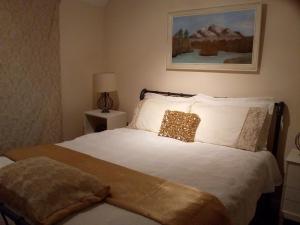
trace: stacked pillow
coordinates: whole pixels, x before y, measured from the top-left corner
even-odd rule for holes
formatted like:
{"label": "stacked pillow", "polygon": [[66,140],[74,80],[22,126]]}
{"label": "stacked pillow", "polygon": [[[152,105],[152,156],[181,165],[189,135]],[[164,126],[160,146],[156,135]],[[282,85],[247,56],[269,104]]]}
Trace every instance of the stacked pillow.
{"label": "stacked pillow", "polygon": [[194,96],[195,102],[191,108],[191,112],[198,114],[201,119],[201,123],[200,123],[196,134],[195,141],[199,141],[209,143],[228,146],[251,151],[264,150],[266,149],[269,130],[274,106],[275,102],[273,98],[217,98],[200,94]]}
{"label": "stacked pillow", "polygon": [[[167,124],[170,127],[177,127],[178,130],[188,129],[182,124],[178,123],[179,119],[173,118],[176,115],[180,116],[180,119],[184,124],[185,118],[192,118],[187,114],[197,115],[200,121],[199,125],[190,127],[196,130],[194,137],[194,141],[214,144],[227,146],[252,151],[262,150],[266,148],[273,110],[275,102],[273,98],[217,98],[200,94],[190,98],[164,96],[157,94],[147,93],[144,100],[140,101],[135,111],[133,119],[129,127],[154,132],[164,136],[161,129],[166,127],[166,122],[164,119],[165,114],[174,111],[185,113],[188,115],[174,113],[171,121],[177,121],[175,126]],[[177,137],[180,136],[182,140],[187,140],[177,132]],[[193,129],[185,133],[193,134]],[[191,136],[187,139],[191,142]]]}
{"label": "stacked pillow", "polygon": [[190,108],[194,101],[192,98],[175,97],[171,97],[155,94],[151,94],[147,93],[144,100],[140,101],[136,107],[132,121],[129,125],[129,127],[153,132],[158,133],[160,129],[163,118],[166,110],[177,111],[188,113],[190,110]]}

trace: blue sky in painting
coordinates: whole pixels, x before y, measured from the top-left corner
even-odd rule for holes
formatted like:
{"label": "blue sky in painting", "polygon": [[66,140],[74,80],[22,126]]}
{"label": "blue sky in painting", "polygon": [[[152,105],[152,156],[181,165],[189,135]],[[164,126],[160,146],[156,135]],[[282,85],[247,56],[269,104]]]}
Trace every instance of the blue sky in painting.
{"label": "blue sky in painting", "polygon": [[253,36],[254,32],[255,10],[251,10],[235,11],[222,13],[218,13],[206,15],[181,16],[174,17],[173,22],[173,35],[180,29],[187,29],[190,34],[195,32],[203,27],[207,27],[213,24],[220,26],[229,28],[234,31],[240,31],[243,35],[248,36]]}

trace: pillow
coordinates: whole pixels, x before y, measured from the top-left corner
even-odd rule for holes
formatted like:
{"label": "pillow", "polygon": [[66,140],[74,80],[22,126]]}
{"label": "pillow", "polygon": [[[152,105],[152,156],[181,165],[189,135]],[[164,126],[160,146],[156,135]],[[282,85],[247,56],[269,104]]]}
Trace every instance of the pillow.
{"label": "pillow", "polygon": [[195,103],[191,108],[191,113],[195,113],[200,117],[201,121],[197,130],[195,138],[195,141],[227,146],[234,146],[236,143],[243,126],[246,117],[249,109],[248,107],[219,106],[212,106],[199,103]]}
{"label": "pillow", "polygon": [[188,102],[192,103],[196,101],[195,100],[193,97],[181,97],[173,96],[169,96],[153,93],[147,93],[146,92],[144,100],[145,99],[154,99],[152,98],[160,99],[168,101],[177,102]]}
{"label": "pillow", "polygon": [[263,131],[263,126],[265,123],[267,116],[267,109],[265,108],[251,107],[249,110],[242,129],[235,147],[242,149],[251,151],[255,151],[259,149],[259,141],[261,134]]}
{"label": "pillow", "polygon": [[198,94],[192,97],[195,101],[195,102],[209,105],[220,106],[231,106],[250,107],[254,107],[267,108],[268,110],[267,118],[266,119],[263,126],[262,131],[257,144],[258,149],[265,150],[267,146],[267,142],[270,128],[275,101],[275,99],[271,97],[254,97],[236,98],[218,97],[214,97],[202,94]]}
{"label": "pillow", "polygon": [[191,104],[195,101],[193,97],[183,97],[167,96],[159,94],[153,93],[148,93],[150,92],[146,93],[144,99],[138,102],[138,103],[134,111],[132,120],[129,124],[128,126],[129,128],[138,129],[136,125],[136,121],[143,103],[145,100],[150,99],[157,99],[170,102],[183,102]]}
{"label": "pillow", "polygon": [[[201,118],[201,122],[196,132],[195,141],[197,141],[214,144],[238,148],[247,150],[256,151],[258,148],[259,137],[261,136],[263,126],[266,120],[267,110],[266,108],[260,108],[233,106],[214,105],[210,105],[199,103],[194,103],[191,108],[191,112],[196,114]],[[252,123],[254,127],[250,127]],[[247,137],[251,134],[251,136]]]}
{"label": "pillow", "polygon": [[138,117],[139,113],[143,103],[146,100],[141,100],[141,102],[140,100],[134,110],[133,115],[133,117],[130,123],[129,122],[128,128],[137,129],[136,125],[136,121]]}
{"label": "pillow", "polygon": [[168,137],[180,140],[186,142],[194,142],[194,139],[197,128],[200,122],[200,118],[197,114],[180,112],[178,111],[173,111],[167,110],[164,115],[164,117],[161,125],[160,130],[158,135],[161,136]]}
{"label": "pillow", "polygon": [[216,105],[222,106],[220,105],[227,106],[233,106],[254,107],[259,107],[268,108],[269,112],[270,115],[271,113],[272,115],[275,102],[274,98],[272,97],[252,97],[238,98],[232,97],[234,98],[226,97],[214,97],[202,94],[198,94],[192,97],[193,98],[195,102],[200,103],[211,105]]}
{"label": "pillow", "polygon": [[136,115],[133,119],[132,122],[129,127],[153,132],[158,133],[160,129],[161,123],[163,119],[164,114],[166,110],[172,110],[184,112],[189,112],[191,104],[191,102],[180,102],[170,101],[163,99],[155,98],[151,98],[149,99],[145,99],[141,101],[142,102],[138,104],[138,108],[136,110]]}
{"label": "pillow", "polygon": [[72,167],[45,157],[35,157],[16,162],[0,169],[0,199],[11,208],[21,215],[28,219],[35,224],[49,225],[54,224],[71,214],[103,200],[109,193],[109,187],[104,185],[94,176]]}

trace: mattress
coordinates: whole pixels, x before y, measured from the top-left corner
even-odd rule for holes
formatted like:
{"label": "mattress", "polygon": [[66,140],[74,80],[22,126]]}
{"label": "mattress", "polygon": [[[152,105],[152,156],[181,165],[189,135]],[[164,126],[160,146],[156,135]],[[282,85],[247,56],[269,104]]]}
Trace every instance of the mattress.
{"label": "mattress", "polygon": [[[169,138],[157,136],[155,133],[144,131],[125,128],[121,128],[82,136],[70,141],[63,142],[57,145],[65,147],[114,163],[148,174],[198,188],[202,191],[208,192],[219,198],[227,208],[234,225],[247,225],[255,214],[256,203],[262,193],[272,192],[276,186],[281,184],[281,177],[276,160],[272,154],[266,151],[256,152],[251,152],[228,147],[202,143],[198,142],[188,143]],[[62,225],[121,225],[158,225],[158,223],[147,218],[108,204],[104,203],[81,212],[74,216],[60,223]],[[13,162],[4,157],[0,157],[0,168]]]}

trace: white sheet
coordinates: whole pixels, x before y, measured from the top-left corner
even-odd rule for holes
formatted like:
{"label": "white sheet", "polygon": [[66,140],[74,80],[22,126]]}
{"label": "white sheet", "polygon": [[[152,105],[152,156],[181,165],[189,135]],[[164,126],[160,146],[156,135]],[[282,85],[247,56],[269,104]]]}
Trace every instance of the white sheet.
{"label": "white sheet", "polygon": [[[256,203],[262,193],[274,191],[274,186],[281,184],[281,178],[277,164],[275,159],[271,153],[266,151],[258,152],[252,152],[235,149],[227,147],[201,143],[186,143],[173,139],[157,136],[157,134],[145,131],[123,128],[114,130],[82,136],[71,141],[64,142],[59,145],[84,153],[152,175],[157,176],[177,182],[196,187],[203,191],[211,193],[218,197],[224,204],[228,210],[234,225],[247,225],[253,216],[255,211]],[[60,224],[69,225],[157,225],[158,223],[144,217],[107,204],[101,204],[101,205],[80,213]],[[8,159],[0,156],[0,166],[8,165]]]}

